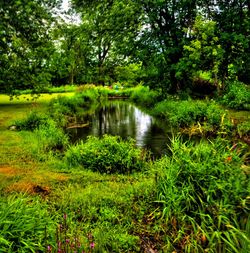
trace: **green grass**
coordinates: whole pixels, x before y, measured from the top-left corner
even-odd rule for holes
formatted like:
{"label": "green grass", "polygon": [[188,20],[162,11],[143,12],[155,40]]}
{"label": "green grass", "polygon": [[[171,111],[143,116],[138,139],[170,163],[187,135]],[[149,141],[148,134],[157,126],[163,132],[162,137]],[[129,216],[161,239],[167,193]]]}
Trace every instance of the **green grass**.
{"label": "green grass", "polygon": [[38,96],[33,96],[30,94],[22,95],[11,98],[10,96],[2,94],[0,94],[0,106],[7,105],[15,105],[19,104],[21,105],[25,104],[29,104],[34,106],[36,103],[47,103],[53,98],[55,98],[59,96],[72,96],[75,94],[72,92],[62,93],[64,94],[59,93],[45,94],[41,94]]}
{"label": "green grass", "polygon": [[[202,251],[215,252],[247,252],[250,250],[249,246],[250,241],[248,237],[250,230],[249,208],[250,208],[249,196],[250,186],[248,177],[243,171],[240,166],[242,163],[242,157],[247,149],[244,145],[238,145],[236,150],[233,145],[230,148],[230,142],[221,139],[217,139],[213,142],[203,141],[197,144],[189,143],[183,143],[178,137],[172,140],[171,150],[172,154],[171,157],[164,157],[156,163],[155,171],[157,175],[158,179],[157,187],[158,201],[162,206],[162,213],[166,226],[167,239],[171,250],[178,248],[183,252],[198,252]],[[188,240],[184,243],[184,237],[188,236]]]}
{"label": "green grass", "polygon": [[[167,252],[248,252],[250,227],[249,218],[249,197],[248,166],[244,158],[245,146],[220,139],[195,143],[191,142],[185,143],[178,138],[173,139],[170,149],[172,154],[155,161],[144,160],[139,170],[131,170],[129,174],[121,174],[119,168],[123,161],[135,165],[129,158],[134,158],[133,154],[141,155],[139,150],[132,150],[129,156],[123,156],[130,148],[125,145],[119,146],[111,136],[106,143],[96,138],[93,142],[66,149],[66,155],[75,161],[70,154],[74,148],[77,154],[77,163],[66,164],[64,153],[53,153],[54,139],[50,139],[51,136],[57,137],[54,123],[48,124],[49,128],[37,126],[33,131],[12,131],[7,128],[16,120],[27,116],[31,110],[31,103],[24,100],[11,102],[1,100],[0,123],[0,192],[1,196],[0,207],[0,248],[7,252],[29,252],[48,251],[48,245],[55,253],[60,249],[69,252],[70,245],[77,252],[148,252],[152,251]],[[34,106],[38,115],[47,113],[47,106],[51,96],[47,95]],[[91,91],[85,98],[85,103],[90,103],[97,93]],[[68,103],[68,99],[62,99],[58,108]],[[39,144],[43,144],[45,148],[38,149]],[[114,169],[112,174],[105,169]],[[104,169],[98,170],[100,163]]]}

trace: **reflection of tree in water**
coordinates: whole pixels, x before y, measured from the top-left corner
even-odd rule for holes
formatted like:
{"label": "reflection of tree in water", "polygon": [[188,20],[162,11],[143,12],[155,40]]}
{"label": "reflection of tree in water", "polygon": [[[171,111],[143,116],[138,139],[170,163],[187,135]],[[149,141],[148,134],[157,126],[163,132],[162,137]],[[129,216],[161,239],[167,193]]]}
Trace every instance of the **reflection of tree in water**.
{"label": "reflection of tree in water", "polygon": [[77,131],[78,139],[86,139],[87,135],[101,136],[104,134],[118,135],[125,139],[131,137],[135,139],[137,145],[141,147],[145,147],[149,149],[154,153],[158,154],[162,153],[162,149],[166,146],[166,140],[167,138],[163,128],[159,127],[155,120],[150,116],[127,102],[121,101],[110,101],[110,103],[102,107],[94,113],[87,116],[90,123],[89,127],[80,129]]}

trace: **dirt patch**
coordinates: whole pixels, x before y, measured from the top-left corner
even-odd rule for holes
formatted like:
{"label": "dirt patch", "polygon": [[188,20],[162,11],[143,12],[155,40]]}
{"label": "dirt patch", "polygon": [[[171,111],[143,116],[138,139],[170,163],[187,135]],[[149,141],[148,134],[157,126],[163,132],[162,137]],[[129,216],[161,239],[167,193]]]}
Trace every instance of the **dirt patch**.
{"label": "dirt patch", "polygon": [[[0,175],[4,181],[4,176],[6,182],[8,186],[4,189],[7,193],[14,192],[19,192],[31,194],[36,194],[40,195],[44,197],[50,194],[51,190],[50,185],[55,182],[68,180],[69,177],[63,174],[54,172],[45,171],[41,171],[34,169],[29,170],[25,169],[15,168],[8,166],[0,166]],[[14,178],[15,182],[12,181]]]}
{"label": "dirt patch", "polygon": [[20,172],[20,171],[14,168],[10,167],[0,167],[0,174],[2,174],[6,176],[15,176],[21,173]]}
{"label": "dirt patch", "polygon": [[48,186],[44,186],[36,184],[26,181],[18,181],[20,182],[16,182],[8,187],[6,190],[6,192],[22,192],[32,194],[38,194],[44,196],[48,195],[50,192],[51,191],[49,187]]}

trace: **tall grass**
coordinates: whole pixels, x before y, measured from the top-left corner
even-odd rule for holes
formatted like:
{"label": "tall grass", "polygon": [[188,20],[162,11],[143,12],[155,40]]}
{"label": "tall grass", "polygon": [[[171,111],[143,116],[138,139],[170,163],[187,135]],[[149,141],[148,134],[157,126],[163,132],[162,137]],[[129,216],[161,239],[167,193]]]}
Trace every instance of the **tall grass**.
{"label": "tall grass", "polygon": [[47,209],[47,205],[41,202],[41,199],[37,198],[33,198],[25,196],[10,196],[8,197],[1,197],[0,204],[0,252],[46,252],[46,245],[54,243],[55,239],[53,236],[56,229],[56,224],[53,220],[52,216],[48,213]]}
{"label": "tall grass", "polygon": [[230,143],[220,139],[210,142],[202,141],[196,145],[192,143],[183,143],[179,138],[175,138],[172,142],[171,150],[172,154],[170,157],[164,157],[155,164],[158,179],[157,184],[157,193],[158,202],[162,209],[163,222],[165,221],[167,227],[166,231],[169,250],[179,250],[183,252],[248,252],[250,244],[249,234],[250,230],[249,207],[249,196],[250,184],[247,176],[241,168],[242,163],[241,156],[244,151],[244,147],[239,145],[236,150],[234,146],[230,147]]}

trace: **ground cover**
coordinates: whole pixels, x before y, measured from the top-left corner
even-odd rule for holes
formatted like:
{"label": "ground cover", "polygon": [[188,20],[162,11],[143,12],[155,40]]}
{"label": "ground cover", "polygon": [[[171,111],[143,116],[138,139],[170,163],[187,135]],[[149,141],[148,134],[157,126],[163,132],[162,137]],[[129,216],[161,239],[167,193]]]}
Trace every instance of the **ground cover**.
{"label": "ground cover", "polygon": [[[179,137],[172,140],[170,155],[155,161],[146,160],[133,172],[121,174],[115,162],[116,155],[122,156],[115,139],[107,137],[99,141],[95,138],[93,142],[76,146],[66,144],[65,149],[59,152],[51,146],[41,149],[41,144],[59,129],[50,127],[53,119],[59,128],[64,127],[57,119],[69,113],[62,105],[76,108],[75,113],[81,113],[72,101],[79,103],[78,99],[66,99],[54,100],[57,110],[55,118],[49,112],[49,123],[38,125],[33,130],[13,131],[8,128],[16,119],[20,119],[29,114],[32,103],[4,105],[0,113],[0,177],[1,183],[0,236],[1,252],[30,252],[34,251],[47,252],[193,252],[249,252],[249,180],[249,168],[244,155],[247,151],[246,145],[219,138],[202,142],[198,144],[184,143]],[[132,159],[141,159],[139,150],[129,149],[131,143],[127,146],[121,142],[122,152],[129,151],[132,162],[127,157],[120,162],[122,170],[124,172],[124,164],[135,165]],[[101,171],[89,170],[86,160],[88,155],[97,164],[101,164]],[[35,108],[37,114],[45,114],[48,103],[36,103]],[[93,92],[88,95],[83,95],[86,111],[89,103],[95,97]],[[81,160],[81,153],[85,155],[85,161]],[[45,134],[49,128],[49,135]]]}

